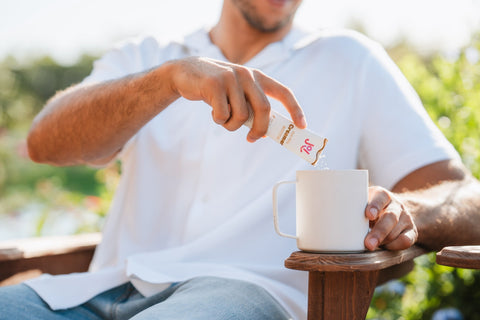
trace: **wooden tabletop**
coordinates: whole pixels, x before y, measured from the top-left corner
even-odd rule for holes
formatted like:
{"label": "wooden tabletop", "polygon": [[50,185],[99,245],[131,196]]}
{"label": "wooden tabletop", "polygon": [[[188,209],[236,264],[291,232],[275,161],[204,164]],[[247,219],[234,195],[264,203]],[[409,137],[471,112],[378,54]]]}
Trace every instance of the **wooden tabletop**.
{"label": "wooden tabletop", "polygon": [[300,251],[293,252],[285,262],[285,267],[296,270],[313,271],[371,271],[384,269],[394,265],[402,263],[429,252],[429,251],[418,246],[413,246],[407,249],[398,251],[380,250],[371,252],[367,251],[359,253],[312,253]]}

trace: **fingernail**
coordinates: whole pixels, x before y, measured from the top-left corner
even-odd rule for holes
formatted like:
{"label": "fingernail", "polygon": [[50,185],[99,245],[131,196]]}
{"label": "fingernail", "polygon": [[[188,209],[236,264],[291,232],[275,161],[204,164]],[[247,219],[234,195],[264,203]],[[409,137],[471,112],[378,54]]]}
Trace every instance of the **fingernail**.
{"label": "fingernail", "polygon": [[378,214],[378,209],[374,207],[371,207],[373,208],[369,208],[371,209],[369,210],[374,219],[376,219]]}
{"label": "fingernail", "polygon": [[305,117],[302,117],[300,120],[300,124],[301,124],[303,128],[307,127],[307,123]]}
{"label": "fingernail", "polygon": [[372,237],[372,238],[369,239],[368,242],[373,250],[374,249],[376,248],[378,244],[378,240],[377,239]]}

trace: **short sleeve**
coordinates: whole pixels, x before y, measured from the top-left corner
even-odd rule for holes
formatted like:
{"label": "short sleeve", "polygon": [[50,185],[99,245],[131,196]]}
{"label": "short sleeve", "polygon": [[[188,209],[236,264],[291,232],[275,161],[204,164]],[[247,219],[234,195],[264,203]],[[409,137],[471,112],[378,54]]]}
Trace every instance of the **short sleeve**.
{"label": "short sleeve", "polygon": [[365,60],[362,70],[362,78],[358,89],[361,107],[365,110],[359,154],[359,166],[369,170],[371,183],[391,189],[396,183],[411,172],[428,164],[447,159],[460,159],[457,152],[432,121],[423,106],[419,97],[407,80],[385,51],[378,44],[373,44],[370,53]]}
{"label": "short sleeve", "polygon": [[120,45],[103,55],[101,58],[94,62],[93,69],[90,75],[83,80],[81,84],[88,84],[101,82],[119,78],[132,74],[148,70],[159,65],[165,61],[165,55],[160,45],[156,39],[152,37],[148,37],[141,40],[126,42]]}
{"label": "short sleeve", "polygon": [[[103,55],[101,58],[94,62],[93,69],[90,75],[85,78],[80,85],[89,85],[121,78],[133,74],[149,70],[158,66],[175,56],[180,49],[179,45],[172,44],[165,46],[161,45],[154,37],[147,37],[140,40],[133,40],[125,42]],[[130,149],[136,138],[135,134],[124,146],[116,158],[123,160],[123,155],[127,154],[126,150]]]}

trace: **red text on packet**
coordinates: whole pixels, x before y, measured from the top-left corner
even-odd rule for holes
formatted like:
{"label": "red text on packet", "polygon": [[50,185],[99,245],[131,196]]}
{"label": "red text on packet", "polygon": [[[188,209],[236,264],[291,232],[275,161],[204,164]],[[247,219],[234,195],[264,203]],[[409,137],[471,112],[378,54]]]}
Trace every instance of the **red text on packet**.
{"label": "red text on packet", "polygon": [[304,153],[310,154],[310,150],[311,152],[314,146],[312,143],[311,144],[308,138],[304,140],[305,144],[301,146],[300,151],[302,152],[306,152]]}

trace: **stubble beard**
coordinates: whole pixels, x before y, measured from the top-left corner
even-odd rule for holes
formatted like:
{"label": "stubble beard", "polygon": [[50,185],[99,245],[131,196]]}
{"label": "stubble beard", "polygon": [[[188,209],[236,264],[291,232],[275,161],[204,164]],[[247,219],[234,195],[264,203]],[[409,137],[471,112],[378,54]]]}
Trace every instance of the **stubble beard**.
{"label": "stubble beard", "polygon": [[292,21],[295,11],[294,11],[283,19],[269,26],[266,21],[259,15],[257,13],[254,6],[248,1],[242,0],[233,0],[233,1],[241,13],[244,18],[251,27],[261,32],[266,33],[272,33],[276,32],[281,29],[287,25]]}

